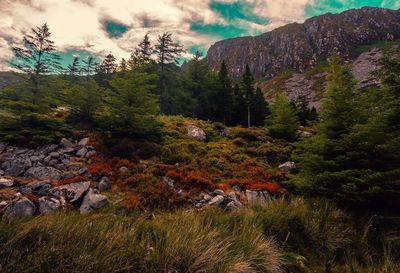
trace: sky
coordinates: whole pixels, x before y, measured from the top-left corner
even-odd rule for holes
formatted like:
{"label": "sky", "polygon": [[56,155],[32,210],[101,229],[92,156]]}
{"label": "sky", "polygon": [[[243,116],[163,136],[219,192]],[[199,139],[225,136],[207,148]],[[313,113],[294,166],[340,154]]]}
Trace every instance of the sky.
{"label": "sky", "polygon": [[197,50],[205,53],[212,44],[220,40],[240,36],[257,35],[283,25],[294,22],[302,22],[308,18],[329,12],[336,13],[352,8],[358,8],[364,6],[382,7],[396,9],[400,9],[400,0],[0,0],[0,70],[9,70],[9,61],[14,57],[11,48],[20,44],[24,33],[29,32],[31,28],[47,23],[52,33],[52,37],[63,60],[64,65],[70,64],[75,56],[86,58],[89,54],[101,58],[111,52],[119,59],[128,57],[147,32],[150,36],[154,43],[160,34],[167,31],[172,33],[175,40],[179,41],[188,50],[183,57],[188,58]]}

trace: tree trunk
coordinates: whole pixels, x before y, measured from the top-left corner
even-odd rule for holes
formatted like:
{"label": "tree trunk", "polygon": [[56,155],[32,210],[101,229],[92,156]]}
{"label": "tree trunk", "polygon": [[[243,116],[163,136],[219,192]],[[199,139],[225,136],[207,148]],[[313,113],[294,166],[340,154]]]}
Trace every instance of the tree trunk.
{"label": "tree trunk", "polygon": [[252,127],[251,126],[251,122],[250,111],[250,106],[248,106],[247,109],[247,118],[248,128]]}

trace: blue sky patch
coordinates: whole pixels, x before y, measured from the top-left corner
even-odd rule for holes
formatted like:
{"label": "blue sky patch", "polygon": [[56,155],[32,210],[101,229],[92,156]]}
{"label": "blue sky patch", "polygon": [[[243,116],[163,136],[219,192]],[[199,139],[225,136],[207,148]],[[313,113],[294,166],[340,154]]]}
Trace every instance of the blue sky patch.
{"label": "blue sky patch", "polygon": [[116,22],[111,20],[107,20],[102,24],[104,24],[104,28],[110,38],[118,38],[122,37],[124,33],[128,31],[128,26],[121,23]]}

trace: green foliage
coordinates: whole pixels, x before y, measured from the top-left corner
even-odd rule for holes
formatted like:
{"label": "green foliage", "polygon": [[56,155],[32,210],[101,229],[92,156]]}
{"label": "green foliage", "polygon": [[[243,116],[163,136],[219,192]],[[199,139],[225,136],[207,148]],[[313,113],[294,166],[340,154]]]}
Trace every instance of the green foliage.
{"label": "green foliage", "polygon": [[268,128],[270,132],[273,137],[281,138],[289,140],[293,140],[297,138],[297,132],[299,127],[299,123],[298,118],[296,111],[288,99],[282,95],[276,97],[275,103],[271,106],[271,115],[267,119],[266,123]]}
{"label": "green foliage", "polygon": [[110,81],[113,90],[109,92],[105,98],[105,102],[101,111],[98,115],[98,123],[100,128],[104,131],[111,132],[114,138],[121,137],[135,137],[152,139],[157,139],[160,134],[159,124],[156,119],[156,115],[159,113],[158,96],[151,92],[155,85],[156,76],[145,72],[137,71],[132,71],[128,74],[124,75],[118,75]]}
{"label": "green foliage", "polygon": [[400,171],[400,132],[398,124],[399,110],[399,83],[397,70],[399,71],[398,59],[386,57],[382,60],[382,67],[379,73],[383,83],[383,88],[369,90],[363,95],[354,91],[355,83],[348,67],[338,65],[338,60],[335,56],[331,62],[328,91],[321,114],[322,121],[317,127],[317,135],[304,141],[300,146],[301,155],[297,158],[302,171],[299,176],[292,179],[302,190],[311,194],[325,195],[347,205],[392,209],[399,207],[398,197],[400,193],[399,175]]}

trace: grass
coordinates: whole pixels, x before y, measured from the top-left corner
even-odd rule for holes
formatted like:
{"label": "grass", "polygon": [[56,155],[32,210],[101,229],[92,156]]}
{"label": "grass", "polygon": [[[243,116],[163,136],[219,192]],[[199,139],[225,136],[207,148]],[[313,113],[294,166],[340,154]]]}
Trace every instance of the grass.
{"label": "grass", "polygon": [[225,213],[217,209],[200,212],[180,211],[169,213],[154,212],[150,214],[134,214],[130,216],[120,216],[104,211],[84,217],[74,213],[64,213],[39,217],[18,222],[10,222],[4,219],[0,221],[0,258],[1,272],[189,272],[367,272],[398,272],[399,262],[396,258],[396,250],[386,243],[384,248],[371,243],[368,237],[373,225],[372,220],[366,222],[364,228],[358,230],[347,215],[329,202],[318,200],[308,202],[296,198],[290,201],[280,200],[264,207],[255,207],[232,213]]}

